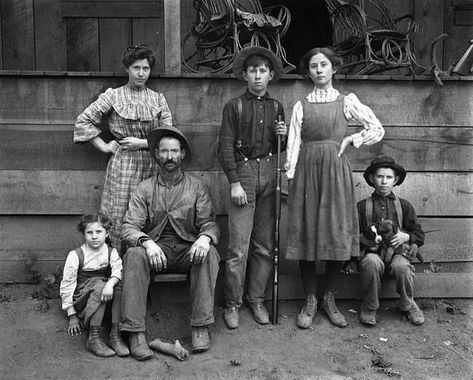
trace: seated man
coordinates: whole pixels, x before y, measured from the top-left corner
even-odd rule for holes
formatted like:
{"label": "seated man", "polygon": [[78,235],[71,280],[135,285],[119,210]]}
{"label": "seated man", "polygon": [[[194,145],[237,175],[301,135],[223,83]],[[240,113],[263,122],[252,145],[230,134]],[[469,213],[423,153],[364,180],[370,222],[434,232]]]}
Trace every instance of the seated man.
{"label": "seated man", "polygon": [[191,310],[190,323],[192,327],[192,348],[194,352],[202,352],[210,347],[208,325],[214,322],[214,291],[218,270],[219,256],[215,247],[219,234],[209,193],[202,181],[187,174],[181,168],[182,161],[186,158],[190,158],[190,146],[182,132],[174,127],[154,129],[148,136],[148,144],[151,155],[160,167],[160,173],[140,183],[132,195],[121,229],[122,239],[130,246],[124,257],[122,312],[120,331],[129,333],[130,349],[131,355],[140,361],[153,357],[153,352],[148,347],[144,336],[147,295],[151,272],[190,273],[190,282]]}
{"label": "seated man", "polygon": [[[416,256],[417,248],[424,244],[424,233],[411,203],[404,199],[398,198],[392,191],[394,186],[399,185],[403,182],[406,176],[406,170],[391,158],[386,156],[380,156],[373,160],[364,173],[364,178],[369,185],[375,188],[375,192],[368,198],[358,202],[359,225],[361,234],[360,239],[364,254],[360,267],[362,298],[360,317],[361,322],[372,326],[376,324],[376,313],[379,306],[379,296],[381,289],[381,278],[386,268],[396,281],[396,289],[400,296],[399,305],[400,310],[406,313],[409,320],[416,325],[424,323],[423,313],[414,300],[414,268],[410,261]],[[390,240],[391,247],[396,248],[406,243],[410,246],[407,251],[401,254],[394,250],[394,255],[385,263],[376,252],[378,247],[374,247],[365,238],[362,233],[368,225],[389,219],[399,226],[398,232]]]}

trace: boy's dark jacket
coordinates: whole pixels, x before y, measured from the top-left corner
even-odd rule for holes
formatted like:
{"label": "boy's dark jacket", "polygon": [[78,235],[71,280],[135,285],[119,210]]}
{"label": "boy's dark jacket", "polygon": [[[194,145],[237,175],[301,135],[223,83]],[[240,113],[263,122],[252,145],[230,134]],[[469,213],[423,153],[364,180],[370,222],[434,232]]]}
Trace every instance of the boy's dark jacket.
{"label": "boy's dark jacket", "polygon": [[[414,208],[410,202],[404,199],[399,198],[401,205],[403,216],[402,226],[401,227],[402,231],[408,233],[410,237],[409,244],[416,244],[420,248],[424,243],[425,235],[419,222]],[[380,195],[375,192],[372,194],[373,202],[373,218],[372,222],[375,223],[382,219],[389,219],[398,223],[398,218],[394,202],[395,196],[392,192],[386,197]],[[366,218],[366,213],[365,209],[366,199],[360,201],[357,205],[359,220],[360,233],[362,233],[365,228],[368,224]]]}
{"label": "boy's dark jacket", "polygon": [[[237,162],[246,158],[251,159],[261,158],[277,152],[277,138],[275,132],[275,124],[279,117],[284,121],[284,110],[282,104],[267,93],[263,96],[259,97],[247,91],[237,98],[232,99],[224,106],[222,117],[222,123],[219,138],[218,154],[220,163],[230,183],[234,183],[239,181],[237,170]],[[282,150],[285,150],[287,139],[283,138]]]}

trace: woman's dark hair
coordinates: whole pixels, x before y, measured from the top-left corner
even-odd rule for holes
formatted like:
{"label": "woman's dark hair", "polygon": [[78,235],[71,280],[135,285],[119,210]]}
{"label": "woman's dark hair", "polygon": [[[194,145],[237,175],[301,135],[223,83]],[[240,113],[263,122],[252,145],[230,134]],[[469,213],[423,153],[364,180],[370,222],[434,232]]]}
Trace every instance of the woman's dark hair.
{"label": "woman's dark hair", "polygon": [[145,44],[140,44],[135,46],[131,46],[126,49],[122,56],[122,62],[123,66],[127,69],[137,60],[147,59],[151,70],[153,69],[156,61],[153,50]]}
{"label": "woman's dark hair", "polygon": [[343,59],[339,56],[329,47],[315,47],[308,51],[301,59],[299,63],[299,73],[309,78],[309,63],[312,57],[319,53],[324,55],[331,62],[333,69],[338,69],[343,63]]}
{"label": "woman's dark hair", "polygon": [[87,214],[82,216],[78,224],[77,225],[77,230],[82,234],[84,234],[84,232],[88,224],[97,222],[100,223],[107,232],[110,231],[111,227],[112,227],[112,223],[108,217],[101,213],[96,213],[98,214]]}
{"label": "woman's dark hair", "polygon": [[250,67],[256,67],[262,65],[266,65],[269,69],[271,71],[275,69],[272,66],[271,61],[266,57],[262,55],[257,54],[253,54],[246,58],[244,62],[243,67],[243,71],[245,71]]}

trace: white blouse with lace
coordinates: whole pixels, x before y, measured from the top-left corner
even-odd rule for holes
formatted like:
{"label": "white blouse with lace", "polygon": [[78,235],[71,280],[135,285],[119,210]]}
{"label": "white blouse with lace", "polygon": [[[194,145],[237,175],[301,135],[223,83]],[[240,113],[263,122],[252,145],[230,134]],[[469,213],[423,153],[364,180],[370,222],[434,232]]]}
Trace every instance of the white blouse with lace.
{"label": "white blouse with lace", "polygon": [[[353,146],[358,148],[363,144],[370,145],[380,141],[383,137],[385,132],[381,124],[371,109],[367,106],[361,103],[355,94],[349,93],[344,99],[344,114],[347,120],[355,120],[361,123],[364,128],[362,131],[352,134],[353,142]],[[285,166],[286,174],[288,179],[293,179],[301,144],[301,134],[303,115],[303,106],[301,101],[298,101],[293,108],[288,136],[287,149],[287,158]],[[326,103],[335,101],[340,94],[335,88],[331,87],[327,89],[320,89],[316,88],[305,97],[309,103]]]}

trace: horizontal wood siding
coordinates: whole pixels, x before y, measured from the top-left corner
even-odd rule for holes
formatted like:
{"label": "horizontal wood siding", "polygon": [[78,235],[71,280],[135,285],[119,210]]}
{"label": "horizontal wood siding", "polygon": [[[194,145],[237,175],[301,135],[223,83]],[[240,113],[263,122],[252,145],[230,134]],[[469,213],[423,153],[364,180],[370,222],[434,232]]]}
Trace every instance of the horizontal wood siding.
{"label": "horizontal wood siding", "polygon": [[[72,135],[75,119],[97,94],[108,88],[122,85],[127,78],[120,76],[24,76],[0,75],[0,134],[0,238],[3,243],[0,249],[0,282],[29,282],[36,271],[43,275],[60,271],[68,251],[81,243],[81,238],[74,228],[80,214],[97,211],[103,184],[104,172],[108,157],[88,144],[73,144]],[[422,250],[426,264],[416,263],[418,295],[427,297],[462,296],[471,289],[471,270],[473,266],[473,191],[473,111],[469,103],[473,94],[472,81],[446,81],[443,88],[434,86],[432,81],[410,81],[342,79],[337,83],[343,92],[354,91],[362,101],[370,106],[385,126],[386,136],[382,142],[371,147],[349,148],[347,153],[353,167],[358,199],[368,196],[373,191],[362,178],[362,172],[372,158],[379,154],[388,154],[404,164],[408,172],[407,180],[395,193],[409,199],[416,209],[426,234],[426,243]],[[227,101],[244,90],[244,86],[236,80],[221,78],[177,78],[153,77],[149,87],[164,92],[174,118],[174,124],[185,132],[191,143],[195,160],[186,168],[192,175],[202,178],[209,187],[223,235],[218,249],[224,258],[227,230],[226,222],[228,183],[217,161],[217,141],[222,108]],[[297,99],[310,90],[310,84],[301,80],[284,79],[270,87],[271,94],[282,101],[286,109],[286,121],[290,119],[291,108]],[[283,259],[281,263],[281,294],[283,298],[298,298],[302,296],[297,263]],[[344,281],[341,297],[358,297],[357,286],[359,279],[353,275]],[[281,228],[282,256],[286,239],[287,207],[284,196]],[[385,291],[385,297],[396,297],[391,283]],[[351,123],[349,134],[361,127]],[[287,192],[287,184],[284,180],[282,192]]]}
{"label": "horizontal wood siding", "polygon": [[[409,171],[448,171],[453,172],[473,170],[473,159],[472,155],[473,137],[472,129],[465,127],[452,128],[448,127],[395,127],[385,126],[386,132],[383,142],[361,149],[347,149],[347,154],[354,170],[359,171],[364,170],[366,164],[372,157],[382,153],[399,157],[407,163]],[[19,170],[47,169],[52,170],[105,170],[108,157],[88,144],[72,144],[73,124],[0,124],[2,136],[0,143],[0,170],[7,170],[14,167]],[[179,125],[189,138],[193,154],[193,161],[186,166],[191,170],[220,170],[217,154],[217,143],[219,124],[211,125],[207,124]],[[349,133],[356,132],[356,127],[349,127]],[[36,159],[32,161],[30,156],[33,151]]]}
{"label": "horizontal wood siding", "polygon": [[[179,33],[181,38],[191,31],[196,15],[192,0],[132,0],[128,1],[116,0],[1,0],[0,5],[0,24],[3,30],[0,43],[0,70],[28,70],[63,71],[68,70],[123,71],[119,65],[120,55],[130,41],[134,43],[146,43],[155,49],[158,60],[157,71],[164,71],[164,62],[168,63],[168,72],[179,73],[180,68]],[[465,3],[456,3],[449,0],[390,0],[385,2],[394,17],[411,14],[415,19],[420,29],[412,41],[413,50],[419,63],[427,69],[422,75],[431,76],[428,69],[431,65],[430,46],[433,39],[442,33],[450,35],[445,41],[439,44],[437,58],[440,65],[445,70],[460,57],[467,47],[472,34],[471,7]],[[118,24],[111,34],[97,33],[90,34],[90,24],[95,23],[107,27],[107,20],[114,24],[131,23],[133,27],[125,31]],[[66,44],[66,40],[77,41],[81,35],[89,37],[91,45],[100,47],[100,61],[97,66],[97,55],[84,54],[84,44]],[[89,33],[84,35],[84,30],[78,27],[74,19],[81,19],[89,25],[85,30]],[[377,13],[367,0],[365,4],[367,13],[373,17]],[[394,70],[381,74],[386,75],[405,73],[405,70]],[[164,34],[164,22],[169,23],[170,33]],[[163,59],[166,45],[169,45],[167,52],[169,61]],[[286,4],[290,9],[294,6],[289,0]],[[298,23],[297,17],[292,17],[292,23]],[[167,12],[167,21],[163,15]],[[180,19],[180,28],[176,21]],[[116,44],[110,41],[116,39]],[[122,38],[124,32],[126,37]]]}
{"label": "horizontal wood siding", "polygon": [[[0,170],[0,214],[6,215],[11,214],[58,214],[62,215],[92,212],[98,208],[103,186],[104,171],[83,171],[79,170],[59,171],[29,170]],[[408,173],[408,177],[401,187],[395,189],[396,194],[402,198],[408,198],[420,216],[437,216],[448,217],[452,216],[473,217],[473,176],[469,173],[415,173]],[[217,215],[227,215],[227,207],[228,181],[222,171],[199,171],[189,170],[188,173],[201,179],[208,185]],[[358,200],[365,198],[373,193],[373,188],[368,186],[360,173],[354,173],[354,181]],[[283,193],[287,189],[287,185],[283,187]]]}
{"label": "horizontal wood siding", "polygon": [[124,72],[121,62],[121,54],[130,44],[146,43],[154,49],[160,64],[154,68],[158,71],[163,71],[164,65],[162,58],[164,53],[163,14],[163,0],[121,1],[96,0],[92,1],[44,0],[1,0],[0,5],[0,70],[57,71],[73,71]]}

